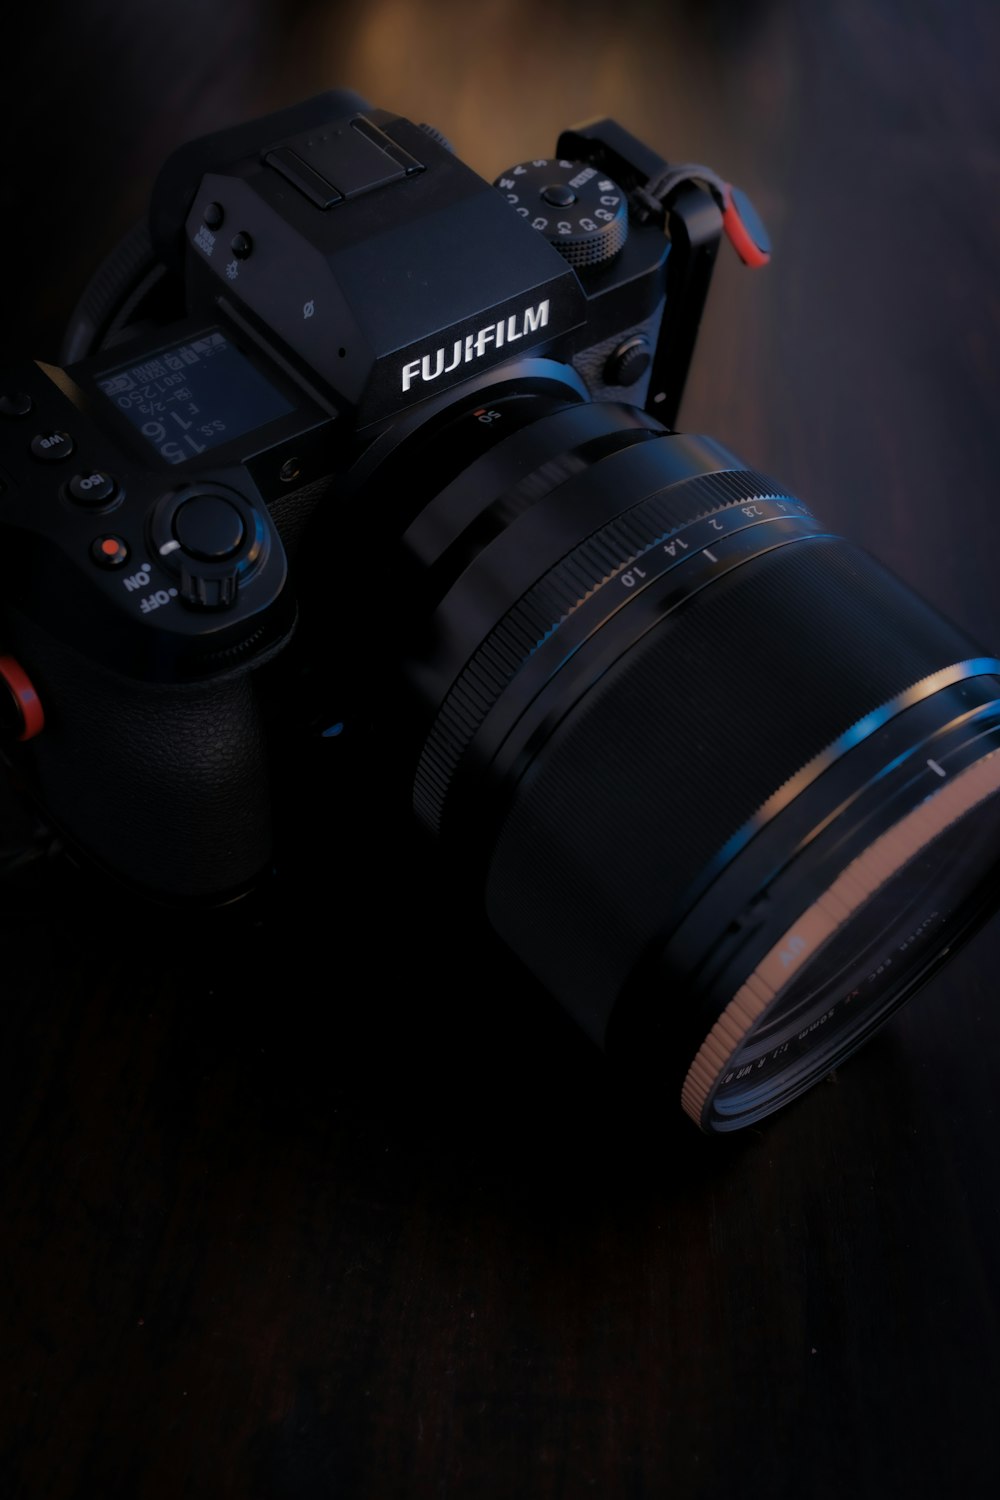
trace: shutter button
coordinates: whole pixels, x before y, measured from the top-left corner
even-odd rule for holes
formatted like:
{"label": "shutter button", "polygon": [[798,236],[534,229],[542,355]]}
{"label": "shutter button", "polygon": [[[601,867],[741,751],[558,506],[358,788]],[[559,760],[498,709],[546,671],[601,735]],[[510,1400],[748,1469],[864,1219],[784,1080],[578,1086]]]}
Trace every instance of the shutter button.
{"label": "shutter button", "polygon": [[220,496],[194,496],[181,504],[173,520],[173,532],[182,549],[189,555],[206,562],[222,562],[237,553],[243,544],[245,536],[244,521],[237,508]]}

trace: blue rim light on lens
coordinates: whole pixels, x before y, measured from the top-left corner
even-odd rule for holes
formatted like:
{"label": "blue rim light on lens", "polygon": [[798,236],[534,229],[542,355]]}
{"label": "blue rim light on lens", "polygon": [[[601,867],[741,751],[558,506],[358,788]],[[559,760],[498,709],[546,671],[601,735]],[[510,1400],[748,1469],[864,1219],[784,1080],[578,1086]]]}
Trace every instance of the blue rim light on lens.
{"label": "blue rim light on lens", "polygon": [[[689,910],[730,863],[769,822],[846,753],[874,734],[898,714],[956,683],[980,676],[1000,676],[1000,659],[981,657],[951,665],[922,679],[888,702],[864,715],[784,783],[726,843],[706,866],[697,885],[686,892],[682,903],[684,910]],[[885,774],[891,767],[884,767],[881,774]]]}

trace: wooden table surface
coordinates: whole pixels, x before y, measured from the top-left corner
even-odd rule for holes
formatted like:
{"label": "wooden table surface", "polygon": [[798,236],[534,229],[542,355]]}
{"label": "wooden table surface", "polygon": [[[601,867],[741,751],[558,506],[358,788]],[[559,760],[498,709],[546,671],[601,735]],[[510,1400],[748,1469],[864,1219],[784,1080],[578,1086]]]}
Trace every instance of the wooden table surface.
{"label": "wooden table surface", "polygon": [[[334,868],[305,898],[237,925],[142,915],[73,880],[0,899],[3,1213],[0,1241],[0,1496],[30,1500],[387,1497],[936,1496],[992,1494],[1000,1459],[998,1370],[1000,927],[994,920],[850,1065],[762,1127],[720,1144],[700,1138],[669,1099],[639,1098],[513,966],[482,972],[440,949],[395,952],[391,929],[362,951],[339,898],[345,872]],[[707,160],[751,192],[770,224],[777,251],[766,274],[721,264],[682,416],[795,489],[995,651],[1000,641],[997,460],[1000,222],[1000,23],[989,0],[814,3],[370,0],[365,5],[216,3],[127,8],[92,0],[34,9],[3,59],[6,352],[54,358],[61,324],[92,265],[136,215],[160,159],[180,140],[340,83],[440,127],[483,175],[550,149],[564,124],[608,112],[677,159]]]}

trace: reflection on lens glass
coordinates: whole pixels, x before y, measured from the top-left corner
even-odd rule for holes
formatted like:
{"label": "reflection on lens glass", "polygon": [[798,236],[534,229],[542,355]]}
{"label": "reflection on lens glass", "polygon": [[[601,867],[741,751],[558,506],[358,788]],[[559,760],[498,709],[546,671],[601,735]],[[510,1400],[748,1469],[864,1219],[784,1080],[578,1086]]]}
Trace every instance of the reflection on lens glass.
{"label": "reflection on lens glass", "polygon": [[[801,1093],[853,1051],[909,993],[933,963],[959,937],[971,918],[968,893],[988,880],[1000,847],[1000,797],[989,793],[962,816],[953,817],[954,808],[942,807],[937,822],[945,825],[843,921],[798,974],[785,985],[730,1058],[711,1101],[711,1128],[722,1131],[744,1126]],[[962,781],[971,796],[997,781],[996,753],[975,764],[953,783],[955,807],[962,804]],[[878,842],[891,846],[899,838],[894,828]]]}

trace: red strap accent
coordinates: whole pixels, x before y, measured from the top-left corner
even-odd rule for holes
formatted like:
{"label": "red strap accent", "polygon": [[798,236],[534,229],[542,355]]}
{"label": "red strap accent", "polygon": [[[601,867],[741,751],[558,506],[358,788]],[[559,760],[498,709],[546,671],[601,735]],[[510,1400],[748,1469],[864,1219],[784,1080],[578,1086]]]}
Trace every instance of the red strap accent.
{"label": "red strap accent", "polygon": [[11,656],[0,656],[0,680],[5,682],[18,708],[22,721],[22,731],[17,738],[23,743],[38,735],[44,726],[44,710],[34,686],[20,664]]}
{"label": "red strap accent", "polygon": [[727,183],[725,195],[725,208],[723,214],[723,227],[741,261],[752,268],[759,268],[769,263],[770,253],[761,249],[752,238],[743,222],[733,201],[731,187]]}

